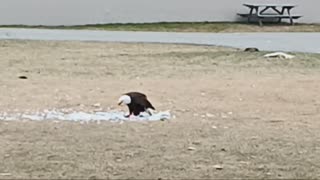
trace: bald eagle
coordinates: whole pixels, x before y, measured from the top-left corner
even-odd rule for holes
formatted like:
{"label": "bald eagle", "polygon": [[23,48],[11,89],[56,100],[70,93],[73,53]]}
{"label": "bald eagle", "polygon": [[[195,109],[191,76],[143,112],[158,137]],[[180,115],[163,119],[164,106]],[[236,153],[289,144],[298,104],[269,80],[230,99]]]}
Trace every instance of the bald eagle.
{"label": "bald eagle", "polygon": [[138,92],[129,92],[124,94],[119,98],[118,103],[118,105],[122,105],[123,104],[128,106],[129,111],[129,115],[125,116],[126,117],[130,117],[133,113],[133,115],[137,116],[142,112],[146,112],[152,115],[150,109],[155,110],[155,109],[151,103],[148,100],[146,95],[142,93]]}

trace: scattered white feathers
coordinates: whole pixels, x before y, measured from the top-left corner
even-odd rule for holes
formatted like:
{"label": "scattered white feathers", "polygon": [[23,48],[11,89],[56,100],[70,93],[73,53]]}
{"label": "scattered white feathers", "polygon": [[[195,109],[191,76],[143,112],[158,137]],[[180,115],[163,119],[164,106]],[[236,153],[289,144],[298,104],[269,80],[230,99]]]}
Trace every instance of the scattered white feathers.
{"label": "scattered white feathers", "polygon": [[275,52],[273,53],[265,54],[264,57],[271,58],[278,58],[291,59],[295,57],[296,56],[291,55],[281,52]]}
{"label": "scattered white feathers", "polygon": [[171,119],[171,116],[170,111],[157,112],[153,112],[152,116],[147,113],[142,113],[138,116],[132,116],[128,118],[124,117],[125,113],[123,112],[114,111],[106,112],[96,112],[92,113],[82,112],[77,112],[65,113],[57,110],[53,110],[51,111],[38,112],[28,113],[12,113],[14,114],[6,113],[0,113],[0,120],[33,120],[37,121],[46,120],[53,120],[76,121],[111,121],[115,122],[122,121],[152,121],[167,120]]}

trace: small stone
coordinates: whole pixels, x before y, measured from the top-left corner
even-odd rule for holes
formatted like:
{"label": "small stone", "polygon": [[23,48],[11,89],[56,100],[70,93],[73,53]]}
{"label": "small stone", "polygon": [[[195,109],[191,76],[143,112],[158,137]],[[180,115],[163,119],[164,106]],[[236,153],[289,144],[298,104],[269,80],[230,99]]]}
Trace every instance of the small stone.
{"label": "small stone", "polygon": [[204,96],[207,94],[203,92],[202,91],[201,95]]}
{"label": "small stone", "polygon": [[221,117],[225,119],[226,117],[227,119],[227,115],[223,114],[221,114]]}
{"label": "small stone", "polygon": [[11,154],[5,154],[4,157],[6,157],[6,158],[11,156],[9,155]]}
{"label": "small stone", "polygon": [[181,109],[177,111],[183,112],[187,112],[187,110],[185,109]]}
{"label": "small stone", "polygon": [[234,113],[232,112],[228,112],[229,115],[232,115]]}
{"label": "small stone", "polygon": [[253,136],[249,138],[252,140],[255,140],[259,138],[257,136]]}
{"label": "small stone", "polygon": [[245,48],[244,51],[247,52],[259,52],[259,49],[254,47],[247,47],[249,48]]}
{"label": "small stone", "polygon": [[249,162],[245,161],[239,161],[240,164],[247,164],[245,165],[251,164]]}
{"label": "small stone", "polygon": [[213,125],[210,127],[213,129],[217,129],[217,126]]}
{"label": "small stone", "polygon": [[214,117],[215,115],[214,114],[206,113],[206,116],[210,118]]}
{"label": "small stone", "polygon": [[190,147],[192,146],[188,147],[189,152],[190,151],[193,151],[197,149],[194,147]]}
{"label": "small stone", "polygon": [[28,77],[26,76],[18,76],[19,79],[28,79]]}
{"label": "small stone", "polygon": [[0,173],[0,176],[10,176],[12,174],[10,173]]}
{"label": "small stone", "polygon": [[222,165],[214,165],[213,167],[218,170],[222,170],[223,169]]}
{"label": "small stone", "polygon": [[200,145],[202,143],[198,141],[194,141],[194,142],[191,143],[195,145]]}
{"label": "small stone", "polygon": [[94,112],[100,112],[104,110],[101,108],[97,108],[92,111]]}
{"label": "small stone", "polygon": [[264,165],[259,165],[257,169],[261,171],[265,169]]}
{"label": "small stone", "polygon": [[98,108],[102,105],[100,103],[97,103],[93,104],[93,106]]}

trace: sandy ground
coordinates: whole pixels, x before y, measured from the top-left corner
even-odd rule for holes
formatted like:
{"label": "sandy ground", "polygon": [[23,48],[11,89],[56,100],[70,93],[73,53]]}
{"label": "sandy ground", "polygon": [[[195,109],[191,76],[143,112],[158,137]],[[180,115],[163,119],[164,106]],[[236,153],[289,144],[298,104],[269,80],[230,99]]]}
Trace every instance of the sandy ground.
{"label": "sandy ground", "polygon": [[[136,44],[24,41],[0,41],[0,68],[1,72],[0,87],[0,104],[1,112],[18,112],[56,108],[68,108],[76,110],[95,110],[94,104],[100,103],[102,109],[128,109],[116,106],[117,99],[121,93],[134,90],[145,92],[158,110],[170,109],[176,118],[169,121],[113,123],[109,122],[82,124],[78,122],[28,121],[0,121],[0,178],[42,178],[121,179],[126,178],[151,179],[203,178],[207,179],[220,178],[228,179],[233,178],[320,178],[320,96],[319,92],[320,84],[320,55],[304,54],[295,54],[296,58],[290,60],[262,58],[263,52],[249,53],[240,50],[217,47],[150,44]],[[18,79],[22,74],[29,79]]]}

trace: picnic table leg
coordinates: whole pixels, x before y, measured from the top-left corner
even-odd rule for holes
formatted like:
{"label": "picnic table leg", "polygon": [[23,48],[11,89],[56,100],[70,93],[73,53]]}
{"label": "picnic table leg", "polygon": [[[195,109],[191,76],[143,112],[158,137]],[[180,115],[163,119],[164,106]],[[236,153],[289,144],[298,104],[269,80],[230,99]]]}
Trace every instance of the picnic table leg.
{"label": "picnic table leg", "polygon": [[262,18],[259,17],[259,26],[263,26]]}
{"label": "picnic table leg", "polygon": [[258,16],[263,13],[270,8],[268,7],[267,7],[262,10],[263,11],[258,12],[259,10],[260,9],[256,8],[258,20],[259,22],[259,26],[263,26],[263,21],[262,23],[263,18]]}
{"label": "picnic table leg", "polygon": [[250,19],[252,15],[253,11],[253,8],[251,6],[250,11],[248,17],[248,21],[247,19],[248,23],[250,23]]}
{"label": "picnic table leg", "polygon": [[290,13],[291,8],[287,8],[287,11],[290,18],[290,24],[293,25],[294,25],[293,19]]}
{"label": "picnic table leg", "polygon": [[[280,14],[281,15],[283,15],[285,10],[285,9],[286,8],[282,7],[281,11],[279,11],[275,8],[274,10]],[[279,16],[278,23],[281,23],[282,18],[280,17]]]}

